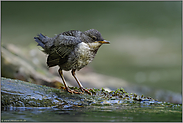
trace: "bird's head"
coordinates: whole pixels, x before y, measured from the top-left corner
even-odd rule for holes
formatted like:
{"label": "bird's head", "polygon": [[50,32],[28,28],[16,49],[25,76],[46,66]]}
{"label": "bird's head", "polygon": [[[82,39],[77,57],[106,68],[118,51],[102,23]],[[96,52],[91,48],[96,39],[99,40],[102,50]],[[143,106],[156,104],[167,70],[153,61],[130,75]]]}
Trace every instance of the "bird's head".
{"label": "bird's head", "polygon": [[88,39],[87,41],[86,39],[86,43],[88,43],[91,47],[95,48],[99,48],[102,44],[110,44],[110,42],[103,39],[100,32],[94,29],[91,29],[84,32],[85,35],[87,35]]}

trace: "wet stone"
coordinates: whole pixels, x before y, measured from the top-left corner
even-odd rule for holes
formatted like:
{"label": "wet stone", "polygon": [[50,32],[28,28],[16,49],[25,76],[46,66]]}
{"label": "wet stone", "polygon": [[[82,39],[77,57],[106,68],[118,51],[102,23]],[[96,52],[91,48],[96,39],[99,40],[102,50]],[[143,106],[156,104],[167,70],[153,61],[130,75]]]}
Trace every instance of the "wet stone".
{"label": "wet stone", "polygon": [[[150,97],[139,96],[139,95],[131,93],[130,94],[126,92],[123,88],[118,89],[114,91],[109,92],[103,89],[94,89],[89,91],[93,94],[91,95],[90,95],[86,93],[82,94],[71,94],[62,89],[63,88],[59,89],[38,85],[18,80],[11,79],[7,79],[2,77],[1,80],[1,107],[54,107],[64,108],[79,107],[97,105],[105,105],[107,106],[116,104],[118,105],[125,104],[130,105],[139,103],[139,104],[143,105],[162,104],[162,102],[160,102]],[[71,88],[77,90],[75,91],[79,91],[78,88]]]}

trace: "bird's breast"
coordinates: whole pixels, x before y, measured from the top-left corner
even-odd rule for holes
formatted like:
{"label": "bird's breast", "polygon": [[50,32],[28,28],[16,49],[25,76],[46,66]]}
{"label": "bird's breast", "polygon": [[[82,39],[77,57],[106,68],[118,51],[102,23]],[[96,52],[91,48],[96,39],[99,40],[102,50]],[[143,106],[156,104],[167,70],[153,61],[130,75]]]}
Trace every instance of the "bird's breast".
{"label": "bird's breast", "polygon": [[82,42],[80,43],[79,43],[76,49],[76,52],[81,55],[79,56],[82,58],[86,58],[90,51],[90,47],[88,46],[89,45],[83,42]]}
{"label": "bird's breast", "polygon": [[76,67],[74,68],[78,70],[80,69],[87,65],[91,62],[92,62],[93,59],[95,55],[94,54],[88,44],[87,44],[83,42],[82,42],[78,44],[73,53],[72,56],[76,58],[74,58],[75,60],[72,59],[73,62],[74,60],[73,65],[73,67]]}

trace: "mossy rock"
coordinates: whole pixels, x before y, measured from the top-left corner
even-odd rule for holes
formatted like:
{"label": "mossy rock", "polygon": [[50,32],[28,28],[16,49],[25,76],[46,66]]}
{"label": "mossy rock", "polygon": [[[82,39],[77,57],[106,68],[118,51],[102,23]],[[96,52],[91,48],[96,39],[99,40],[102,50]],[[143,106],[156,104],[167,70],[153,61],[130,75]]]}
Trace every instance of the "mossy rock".
{"label": "mossy rock", "polygon": [[[145,104],[158,104],[162,103],[150,97],[144,97],[143,95],[139,95],[132,93],[127,93],[123,88],[113,91],[109,92],[103,89],[94,89],[89,91],[93,94],[91,95],[87,94],[89,93],[77,94],[72,94],[65,91],[62,87],[59,89],[49,87],[40,85],[33,84],[29,82],[25,82],[20,80],[3,78],[2,76],[1,81],[1,107],[11,107],[9,106],[18,107],[56,107],[60,108],[73,107],[77,107],[95,105],[104,105],[123,104],[127,104],[129,105],[138,103]],[[81,91],[76,87],[69,87],[72,89],[77,91]]]}

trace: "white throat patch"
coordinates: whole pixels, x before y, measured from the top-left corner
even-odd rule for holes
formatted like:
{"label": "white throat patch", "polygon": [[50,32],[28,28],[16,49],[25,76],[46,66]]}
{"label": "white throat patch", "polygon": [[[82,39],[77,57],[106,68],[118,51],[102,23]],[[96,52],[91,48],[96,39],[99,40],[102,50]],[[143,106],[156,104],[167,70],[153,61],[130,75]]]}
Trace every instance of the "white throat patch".
{"label": "white throat patch", "polygon": [[99,48],[102,44],[96,41],[95,42],[89,43],[88,44],[90,48],[94,49]]}

